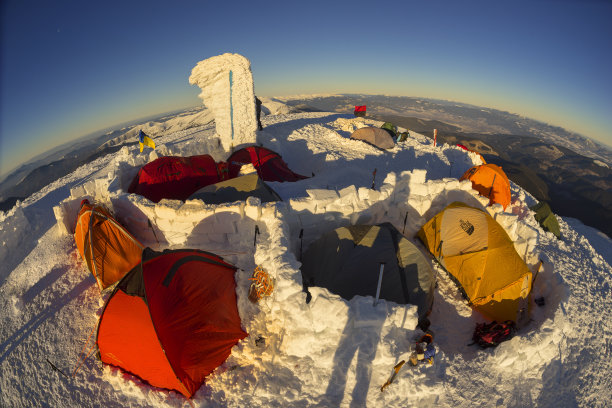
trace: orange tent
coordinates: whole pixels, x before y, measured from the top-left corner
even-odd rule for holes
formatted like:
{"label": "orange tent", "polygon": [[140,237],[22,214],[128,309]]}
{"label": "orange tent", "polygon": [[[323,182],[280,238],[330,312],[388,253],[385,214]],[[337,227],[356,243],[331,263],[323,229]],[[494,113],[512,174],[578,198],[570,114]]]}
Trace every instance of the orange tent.
{"label": "orange tent", "polygon": [[464,180],[469,179],[472,183],[472,188],[478,191],[480,195],[490,198],[490,204],[497,203],[501,204],[505,210],[511,201],[510,184],[509,179],[501,167],[494,164],[486,164],[473,167],[466,171],[460,180]]}
{"label": "orange tent", "polygon": [[101,291],[115,283],[140,262],[143,248],[142,244],[114,219],[106,209],[100,206],[91,205],[87,200],[83,200],[78,216],[74,236],[77,248],[82,258],[95,278]]}
{"label": "orange tent", "polygon": [[237,304],[234,275],[236,268],[214,254],[197,250],[167,250],[162,253],[146,248],[143,253],[142,261],[120,281],[106,303],[99,322],[96,342],[101,360],[105,363],[120,367],[154,386],[178,391],[190,399],[211,372],[225,361],[234,345],[248,335],[242,330]]}

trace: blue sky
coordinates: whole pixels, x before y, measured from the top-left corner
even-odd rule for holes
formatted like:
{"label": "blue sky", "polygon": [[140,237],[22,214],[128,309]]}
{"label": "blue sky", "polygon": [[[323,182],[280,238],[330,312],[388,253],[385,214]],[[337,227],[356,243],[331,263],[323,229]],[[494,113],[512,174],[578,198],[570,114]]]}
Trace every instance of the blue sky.
{"label": "blue sky", "polygon": [[505,110],[557,125],[612,145],[612,5],[606,0],[538,0],[503,2],[481,1],[288,1],[230,2],[201,0],[155,1],[54,1],[2,0],[1,6],[0,113],[0,174],[53,147],[115,124],[146,116],[200,104],[198,88],[187,83],[190,72],[198,61],[227,52],[241,53],[251,61],[257,95],[268,96],[334,92],[384,94],[440,98]]}

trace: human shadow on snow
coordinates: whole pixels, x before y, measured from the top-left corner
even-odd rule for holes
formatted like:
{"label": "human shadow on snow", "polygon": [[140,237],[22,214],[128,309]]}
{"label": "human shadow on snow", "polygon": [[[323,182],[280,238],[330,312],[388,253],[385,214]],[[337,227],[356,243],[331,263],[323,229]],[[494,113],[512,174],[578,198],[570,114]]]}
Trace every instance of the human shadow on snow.
{"label": "human shadow on snow", "polygon": [[375,357],[385,319],[370,321],[364,326],[358,326],[358,318],[353,307],[349,304],[348,319],[333,358],[333,367],[330,379],[323,400],[328,406],[340,406],[344,396],[349,368],[355,355],[357,356],[355,375],[356,383],[352,392],[351,407],[365,407],[372,375],[372,363]]}

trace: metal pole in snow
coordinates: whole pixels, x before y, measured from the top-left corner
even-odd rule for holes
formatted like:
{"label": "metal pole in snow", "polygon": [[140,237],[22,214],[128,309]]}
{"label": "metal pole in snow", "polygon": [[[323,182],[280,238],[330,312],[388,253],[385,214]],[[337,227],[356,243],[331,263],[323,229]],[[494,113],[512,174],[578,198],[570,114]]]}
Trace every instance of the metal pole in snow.
{"label": "metal pole in snow", "polygon": [[437,138],[437,129],[434,129],[433,133],[434,139],[434,147],[436,146]]}
{"label": "metal pole in snow", "polygon": [[374,190],[375,188],[375,177],[377,172],[377,168],[375,168],[372,174],[373,174],[373,178],[371,188],[372,189]]}
{"label": "metal pole in snow", "polygon": [[376,294],[376,297],[373,304],[374,308],[377,305],[380,293],[383,276],[385,262],[381,262],[380,265],[379,276]]}

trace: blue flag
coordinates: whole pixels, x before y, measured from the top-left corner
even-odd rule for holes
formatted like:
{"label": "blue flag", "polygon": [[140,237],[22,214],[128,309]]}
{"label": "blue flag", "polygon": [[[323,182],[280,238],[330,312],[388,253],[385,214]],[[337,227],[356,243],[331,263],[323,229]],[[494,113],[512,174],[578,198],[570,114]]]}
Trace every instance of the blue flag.
{"label": "blue flag", "polygon": [[153,140],[141,130],[140,129],[139,136],[138,135],[139,139],[140,152],[142,152],[144,148],[145,145],[155,149],[155,144]]}

